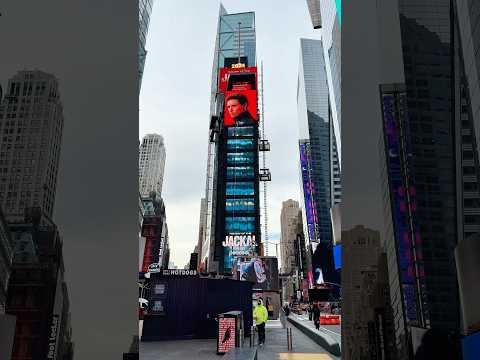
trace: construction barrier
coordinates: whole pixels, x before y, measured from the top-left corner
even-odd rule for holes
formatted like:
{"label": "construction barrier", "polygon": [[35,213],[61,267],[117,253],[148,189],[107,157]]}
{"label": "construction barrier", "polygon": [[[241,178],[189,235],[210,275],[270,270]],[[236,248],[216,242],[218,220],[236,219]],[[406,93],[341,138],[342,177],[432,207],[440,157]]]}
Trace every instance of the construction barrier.
{"label": "construction barrier", "polygon": [[341,316],[339,315],[321,315],[320,318],[320,325],[340,325],[341,323]]}

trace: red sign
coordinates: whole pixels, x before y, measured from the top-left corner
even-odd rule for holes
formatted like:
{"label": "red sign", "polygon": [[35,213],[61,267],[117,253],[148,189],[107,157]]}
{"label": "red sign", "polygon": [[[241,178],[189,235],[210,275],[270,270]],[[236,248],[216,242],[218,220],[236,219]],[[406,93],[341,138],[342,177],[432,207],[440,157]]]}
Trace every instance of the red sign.
{"label": "red sign", "polygon": [[[254,80],[249,85],[251,89],[256,89],[257,78],[256,74],[257,74],[257,67],[247,67],[245,68],[221,68],[220,70],[219,87],[218,85],[219,92],[224,92],[228,90],[228,86],[231,74],[239,75],[244,74],[252,74]],[[242,79],[237,82],[248,82],[248,79]]]}
{"label": "red sign", "polygon": [[236,333],[235,335],[236,327],[236,319],[232,317],[220,317],[218,320],[218,327],[219,331],[218,336],[217,353],[222,354],[227,353],[231,349],[235,347],[235,341]]}

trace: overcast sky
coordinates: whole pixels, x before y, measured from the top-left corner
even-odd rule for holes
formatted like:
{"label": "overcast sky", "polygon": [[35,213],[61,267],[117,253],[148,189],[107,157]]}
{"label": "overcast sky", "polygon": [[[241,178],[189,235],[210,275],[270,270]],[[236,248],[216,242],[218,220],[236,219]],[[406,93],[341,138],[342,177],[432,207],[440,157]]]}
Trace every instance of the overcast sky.
{"label": "overcast sky", "polygon": [[[154,4],[147,41],[147,55],[140,99],[139,128],[140,139],[147,133],[157,133],[164,136],[166,147],[166,169],[162,195],[166,205],[171,251],[171,259],[177,266],[185,266],[197,242],[200,205],[200,200],[205,194],[205,185],[208,136],[210,91],[215,37],[220,1],[204,0],[200,8],[198,0],[163,0]],[[264,80],[265,124],[266,137],[270,140],[272,152],[267,153],[267,164],[272,174],[272,182],[268,184],[268,210],[270,238],[275,241],[279,239],[281,202],[291,198],[299,201],[298,158],[297,142],[298,138],[296,96],[299,53],[299,41],[301,37],[320,39],[320,32],[313,30],[305,1],[280,2],[272,0],[251,0],[239,1],[225,0],[221,2],[229,13],[254,11],[256,18],[257,44],[257,62],[263,61],[265,76]],[[274,247],[270,245],[270,255],[275,255]]]}

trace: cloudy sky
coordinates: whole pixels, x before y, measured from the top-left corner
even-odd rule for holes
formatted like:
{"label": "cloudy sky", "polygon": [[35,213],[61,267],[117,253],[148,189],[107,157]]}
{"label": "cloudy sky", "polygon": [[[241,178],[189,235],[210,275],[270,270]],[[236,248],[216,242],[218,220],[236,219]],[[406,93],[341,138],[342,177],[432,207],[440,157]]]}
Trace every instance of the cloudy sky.
{"label": "cloudy sky", "polygon": [[[157,133],[164,136],[167,156],[163,189],[163,196],[166,206],[171,248],[171,259],[178,266],[185,265],[198,240],[200,200],[205,194],[209,115],[209,101],[215,36],[220,2],[215,0],[203,0],[200,8],[198,0],[163,0],[154,4],[146,46],[148,51],[140,97],[139,130],[140,138],[149,133]],[[300,37],[320,39],[320,33],[312,28],[307,8],[306,1],[287,1],[280,3],[273,0],[247,0],[241,1],[223,0],[223,4],[228,13],[255,11],[257,38],[257,62],[263,61],[264,70],[265,136],[270,140],[272,152],[267,153],[267,164],[272,174],[272,182],[268,184],[269,237],[275,242],[279,239],[281,202],[291,198],[299,200],[297,133],[298,135],[296,97]],[[275,250],[270,245],[270,254],[275,256]]]}

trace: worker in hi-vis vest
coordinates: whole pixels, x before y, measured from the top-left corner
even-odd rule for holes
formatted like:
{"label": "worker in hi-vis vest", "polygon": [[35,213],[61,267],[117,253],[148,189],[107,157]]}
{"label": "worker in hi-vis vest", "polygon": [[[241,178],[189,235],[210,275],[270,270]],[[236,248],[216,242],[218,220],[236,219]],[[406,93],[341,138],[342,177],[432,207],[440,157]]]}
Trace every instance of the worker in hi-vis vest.
{"label": "worker in hi-vis vest", "polygon": [[262,346],[265,342],[265,325],[268,319],[268,312],[266,308],[263,304],[261,299],[258,299],[257,304],[257,305],[254,309],[253,314],[253,318],[255,322],[257,328],[259,340],[259,345]]}

